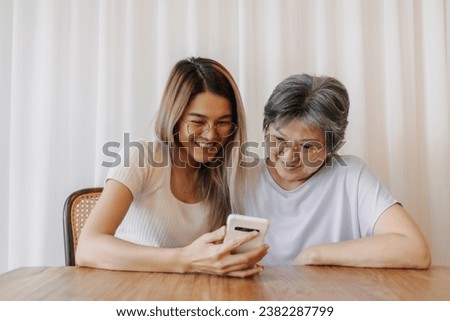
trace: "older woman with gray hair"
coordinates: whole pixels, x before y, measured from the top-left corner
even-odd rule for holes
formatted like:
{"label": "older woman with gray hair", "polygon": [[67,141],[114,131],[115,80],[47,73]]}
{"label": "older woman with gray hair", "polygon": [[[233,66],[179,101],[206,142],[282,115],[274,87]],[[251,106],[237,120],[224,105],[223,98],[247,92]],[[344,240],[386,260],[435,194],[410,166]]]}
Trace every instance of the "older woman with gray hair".
{"label": "older woman with gray hair", "polygon": [[362,160],[354,156],[340,156],[338,151],[344,139],[349,109],[349,99],[347,91],[342,83],[332,77],[319,77],[304,74],[289,76],[275,88],[265,107],[263,126],[266,138],[267,158],[253,169],[256,179],[250,188],[252,196],[247,199],[246,214],[270,219],[270,226],[265,240],[270,246],[269,254],[261,261],[267,264],[340,265],[344,266],[410,268],[424,269],[429,267],[431,260],[429,248],[423,234],[405,209],[390,193]]}

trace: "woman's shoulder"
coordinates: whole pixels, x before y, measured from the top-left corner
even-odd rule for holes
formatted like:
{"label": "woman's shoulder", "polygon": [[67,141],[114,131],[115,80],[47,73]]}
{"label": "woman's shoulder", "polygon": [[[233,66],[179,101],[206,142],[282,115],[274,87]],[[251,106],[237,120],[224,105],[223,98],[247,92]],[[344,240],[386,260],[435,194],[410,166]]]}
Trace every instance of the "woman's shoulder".
{"label": "woman's shoulder", "polygon": [[330,167],[350,170],[365,167],[366,163],[359,157],[355,155],[342,155],[336,154],[338,155],[333,155],[333,157],[328,161],[326,165]]}
{"label": "woman's shoulder", "polygon": [[143,162],[144,160],[147,166],[158,168],[168,166],[170,163],[169,149],[167,144],[163,142],[158,140],[153,140],[137,139],[131,142],[130,142],[128,147],[124,145],[124,149],[129,148],[129,154],[135,156],[135,158],[137,153],[139,157]]}
{"label": "woman's shoulder", "polygon": [[377,179],[375,174],[365,161],[359,157],[354,155],[335,155],[332,160],[328,161],[327,166],[329,170],[328,173],[332,175],[336,175],[340,177],[345,176],[349,178],[352,177],[358,180],[371,178],[372,179]]}

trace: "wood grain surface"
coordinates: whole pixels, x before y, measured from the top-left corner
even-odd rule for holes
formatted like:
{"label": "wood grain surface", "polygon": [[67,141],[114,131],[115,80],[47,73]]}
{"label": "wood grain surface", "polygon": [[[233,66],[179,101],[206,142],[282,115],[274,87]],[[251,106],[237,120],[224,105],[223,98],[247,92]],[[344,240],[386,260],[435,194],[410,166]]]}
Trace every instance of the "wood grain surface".
{"label": "wood grain surface", "polygon": [[237,300],[256,300],[260,301],[277,300],[283,301],[296,300],[450,300],[450,267],[433,267],[428,270],[376,269],[318,266],[267,266],[261,274],[250,278],[241,279],[202,274],[180,274],[113,271],[76,267],[24,267],[0,275],[0,300],[150,300],[154,301],[163,300],[167,301],[212,300],[228,301]]}

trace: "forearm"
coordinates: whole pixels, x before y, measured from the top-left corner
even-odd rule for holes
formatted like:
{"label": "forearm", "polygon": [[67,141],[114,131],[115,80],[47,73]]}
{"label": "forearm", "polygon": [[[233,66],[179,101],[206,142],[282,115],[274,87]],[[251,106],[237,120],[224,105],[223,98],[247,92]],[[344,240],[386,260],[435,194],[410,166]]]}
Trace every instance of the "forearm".
{"label": "forearm", "polygon": [[172,249],[145,246],[132,243],[122,240],[110,235],[97,235],[85,240],[80,240],[76,255],[76,261],[77,265],[98,268],[114,270],[140,271],[155,272],[175,272],[180,273],[185,272],[186,267],[182,261],[180,254],[181,250],[176,248]]}
{"label": "forearm", "polygon": [[345,266],[366,267],[407,268],[411,268],[424,269],[429,267],[430,263],[430,255],[427,245],[419,239],[412,239],[400,234],[383,234],[360,239],[327,244],[322,244],[308,248],[298,255],[293,264],[326,265],[338,265]]}

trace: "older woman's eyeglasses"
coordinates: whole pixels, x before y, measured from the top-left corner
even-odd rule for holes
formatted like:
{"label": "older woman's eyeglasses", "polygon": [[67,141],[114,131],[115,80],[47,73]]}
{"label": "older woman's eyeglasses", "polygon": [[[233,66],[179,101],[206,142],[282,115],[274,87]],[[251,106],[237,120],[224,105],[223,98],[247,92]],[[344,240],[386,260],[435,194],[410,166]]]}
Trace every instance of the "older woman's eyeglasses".
{"label": "older woman's eyeglasses", "polygon": [[220,121],[215,124],[211,126],[209,122],[205,121],[183,121],[187,127],[187,132],[191,135],[201,135],[206,133],[210,131],[212,126],[214,128],[217,134],[221,137],[228,137],[232,135],[236,131],[237,127],[235,123],[228,121]]}

